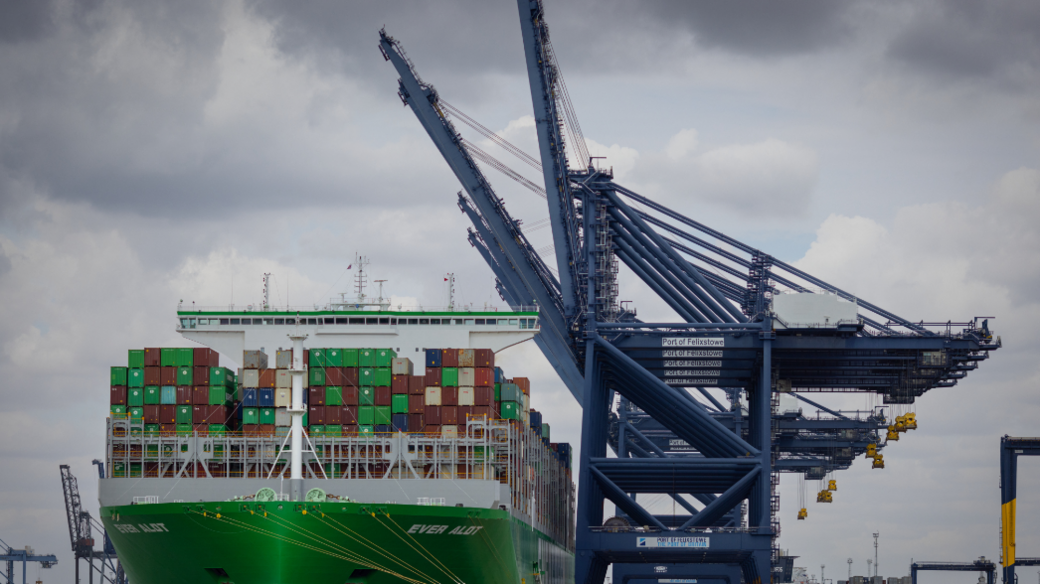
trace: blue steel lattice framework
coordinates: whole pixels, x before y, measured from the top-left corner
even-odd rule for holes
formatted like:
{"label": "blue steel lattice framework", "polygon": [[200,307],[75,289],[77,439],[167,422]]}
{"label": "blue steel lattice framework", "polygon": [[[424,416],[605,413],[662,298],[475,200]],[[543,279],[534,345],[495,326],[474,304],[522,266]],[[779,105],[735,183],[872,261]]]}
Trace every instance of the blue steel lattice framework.
{"label": "blue steel lattice framework", "polygon": [[[551,49],[541,1],[517,0],[542,161],[525,160],[543,171],[544,192],[460,137],[447,112],[472,126],[472,119],[442,101],[434,88],[421,80],[398,42],[381,30],[380,49],[400,74],[399,97],[411,108],[464,188],[457,203],[473,224],[468,238],[495,273],[502,297],[513,306],[538,304],[543,328],[535,341],[583,408],[577,523],[577,581],[602,582],[609,564],[619,564],[619,573],[645,574],[648,564],[702,564],[698,574],[723,578],[737,567],[746,583],[770,579],[778,502],[774,469],[810,474],[851,464],[851,456],[833,456],[838,447],[859,453],[885,420],[875,415],[852,419],[836,411],[830,420],[783,419],[775,414],[773,397],[778,385],[801,392],[870,391],[882,394],[887,403],[911,403],[928,389],[953,385],[998,346],[986,325],[943,323],[939,328],[901,318],[613,182],[612,175],[592,167],[568,171],[563,132],[568,129],[573,152],[585,161],[587,154]],[[475,157],[544,196],[548,202],[559,277],[543,262],[475,162]],[[804,293],[821,291],[858,303],[859,317],[821,329],[804,329],[775,317],[770,298],[781,291]],[[618,259],[671,307],[680,322],[643,323],[617,305],[616,278]],[[665,521],[639,504],[639,494],[670,494],[690,515]],[[704,388],[724,388],[732,405],[742,391],[749,395],[747,416],[722,405]],[[614,413],[615,395],[643,421],[639,427]],[[604,521],[605,499],[617,506],[622,523]],[[660,446],[678,441],[690,448],[676,453]],[[739,515],[742,502],[749,502],[746,521]],[[710,403],[699,401],[688,389],[698,390]],[[620,456],[607,457],[608,443]],[[702,504],[699,510],[684,495]]]}
{"label": "blue steel lattice framework", "polygon": [[1003,568],[1002,579],[1005,584],[1013,584],[1017,582],[1015,571],[1016,566],[1033,566],[1040,565],[1040,558],[1032,557],[1019,557],[1017,553],[1016,530],[1017,472],[1019,456],[1040,456],[1040,438],[1018,438],[1005,435],[1001,440],[1000,470],[1001,506],[1001,561]]}

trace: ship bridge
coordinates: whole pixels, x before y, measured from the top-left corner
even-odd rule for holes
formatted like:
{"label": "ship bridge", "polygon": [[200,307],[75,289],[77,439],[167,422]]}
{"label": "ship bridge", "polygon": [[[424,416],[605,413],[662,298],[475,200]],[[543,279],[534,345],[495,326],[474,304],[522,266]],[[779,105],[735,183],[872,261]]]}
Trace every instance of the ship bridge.
{"label": "ship bridge", "polygon": [[203,307],[185,311],[182,306],[177,312],[177,331],[185,338],[211,348],[237,362],[246,349],[260,349],[270,354],[280,348],[287,348],[287,334],[297,331],[308,336],[308,346],[316,347],[363,348],[392,347],[398,356],[410,358],[417,366],[425,363],[424,349],[428,347],[489,348],[497,352],[533,338],[540,329],[538,307],[521,307],[517,311],[415,310],[268,310]]}

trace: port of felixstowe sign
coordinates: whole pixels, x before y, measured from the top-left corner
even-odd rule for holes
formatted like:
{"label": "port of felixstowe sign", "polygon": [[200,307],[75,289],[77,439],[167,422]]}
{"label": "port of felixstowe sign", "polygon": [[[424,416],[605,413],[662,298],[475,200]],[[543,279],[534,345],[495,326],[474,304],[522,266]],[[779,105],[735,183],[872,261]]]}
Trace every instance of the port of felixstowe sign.
{"label": "port of felixstowe sign", "polygon": [[[669,360],[664,362],[663,380],[670,385],[683,386],[718,386],[718,380],[713,378],[721,375],[721,361],[693,361]],[[664,337],[662,341],[662,348],[712,348],[721,349],[725,344],[725,337]],[[703,350],[687,351],[664,350],[661,357],[722,357],[722,350],[707,351]],[[698,367],[698,370],[686,369],[680,367]],[[709,367],[712,369],[704,369],[700,367]]]}
{"label": "port of felixstowe sign", "polygon": [[672,548],[708,548],[710,543],[709,538],[705,537],[637,537],[637,547]]}

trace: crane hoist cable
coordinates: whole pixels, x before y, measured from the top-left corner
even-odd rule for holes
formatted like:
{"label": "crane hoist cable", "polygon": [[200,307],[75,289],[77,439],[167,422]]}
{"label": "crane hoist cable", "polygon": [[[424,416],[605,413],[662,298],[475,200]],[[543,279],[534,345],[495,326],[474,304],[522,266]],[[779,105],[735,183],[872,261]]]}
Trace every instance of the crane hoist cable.
{"label": "crane hoist cable", "polygon": [[462,138],[463,145],[472,157],[497,170],[536,194],[545,200],[547,197],[544,188],[516,172],[503,163],[481,149],[470,141]]}
{"label": "crane hoist cable", "polygon": [[540,171],[543,169],[540,161],[528,154],[518,147],[512,144],[456,107],[440,99],[439,104],[447,111],[475,131],[498,145],[525,163]]}

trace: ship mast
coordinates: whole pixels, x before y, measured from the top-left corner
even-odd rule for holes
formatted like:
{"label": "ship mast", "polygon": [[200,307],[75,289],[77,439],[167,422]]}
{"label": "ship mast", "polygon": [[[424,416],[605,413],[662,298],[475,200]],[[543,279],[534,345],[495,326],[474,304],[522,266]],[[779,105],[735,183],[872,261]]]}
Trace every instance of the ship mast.
{"label": "ship mast", "polygon": [[303,342],[308,336],[299,332],[299,320],[297,317],[297,331],[289,336],[293,343],[291,374],[292,378],[291,407],[288,411],[291,415],[290,442],[290,488],[292,500],[298,501],[303,499],[302,445],[303,441],[303,416],[307,411],[303,403],[304,379],[305,372],[303,360],[304,351]]}

